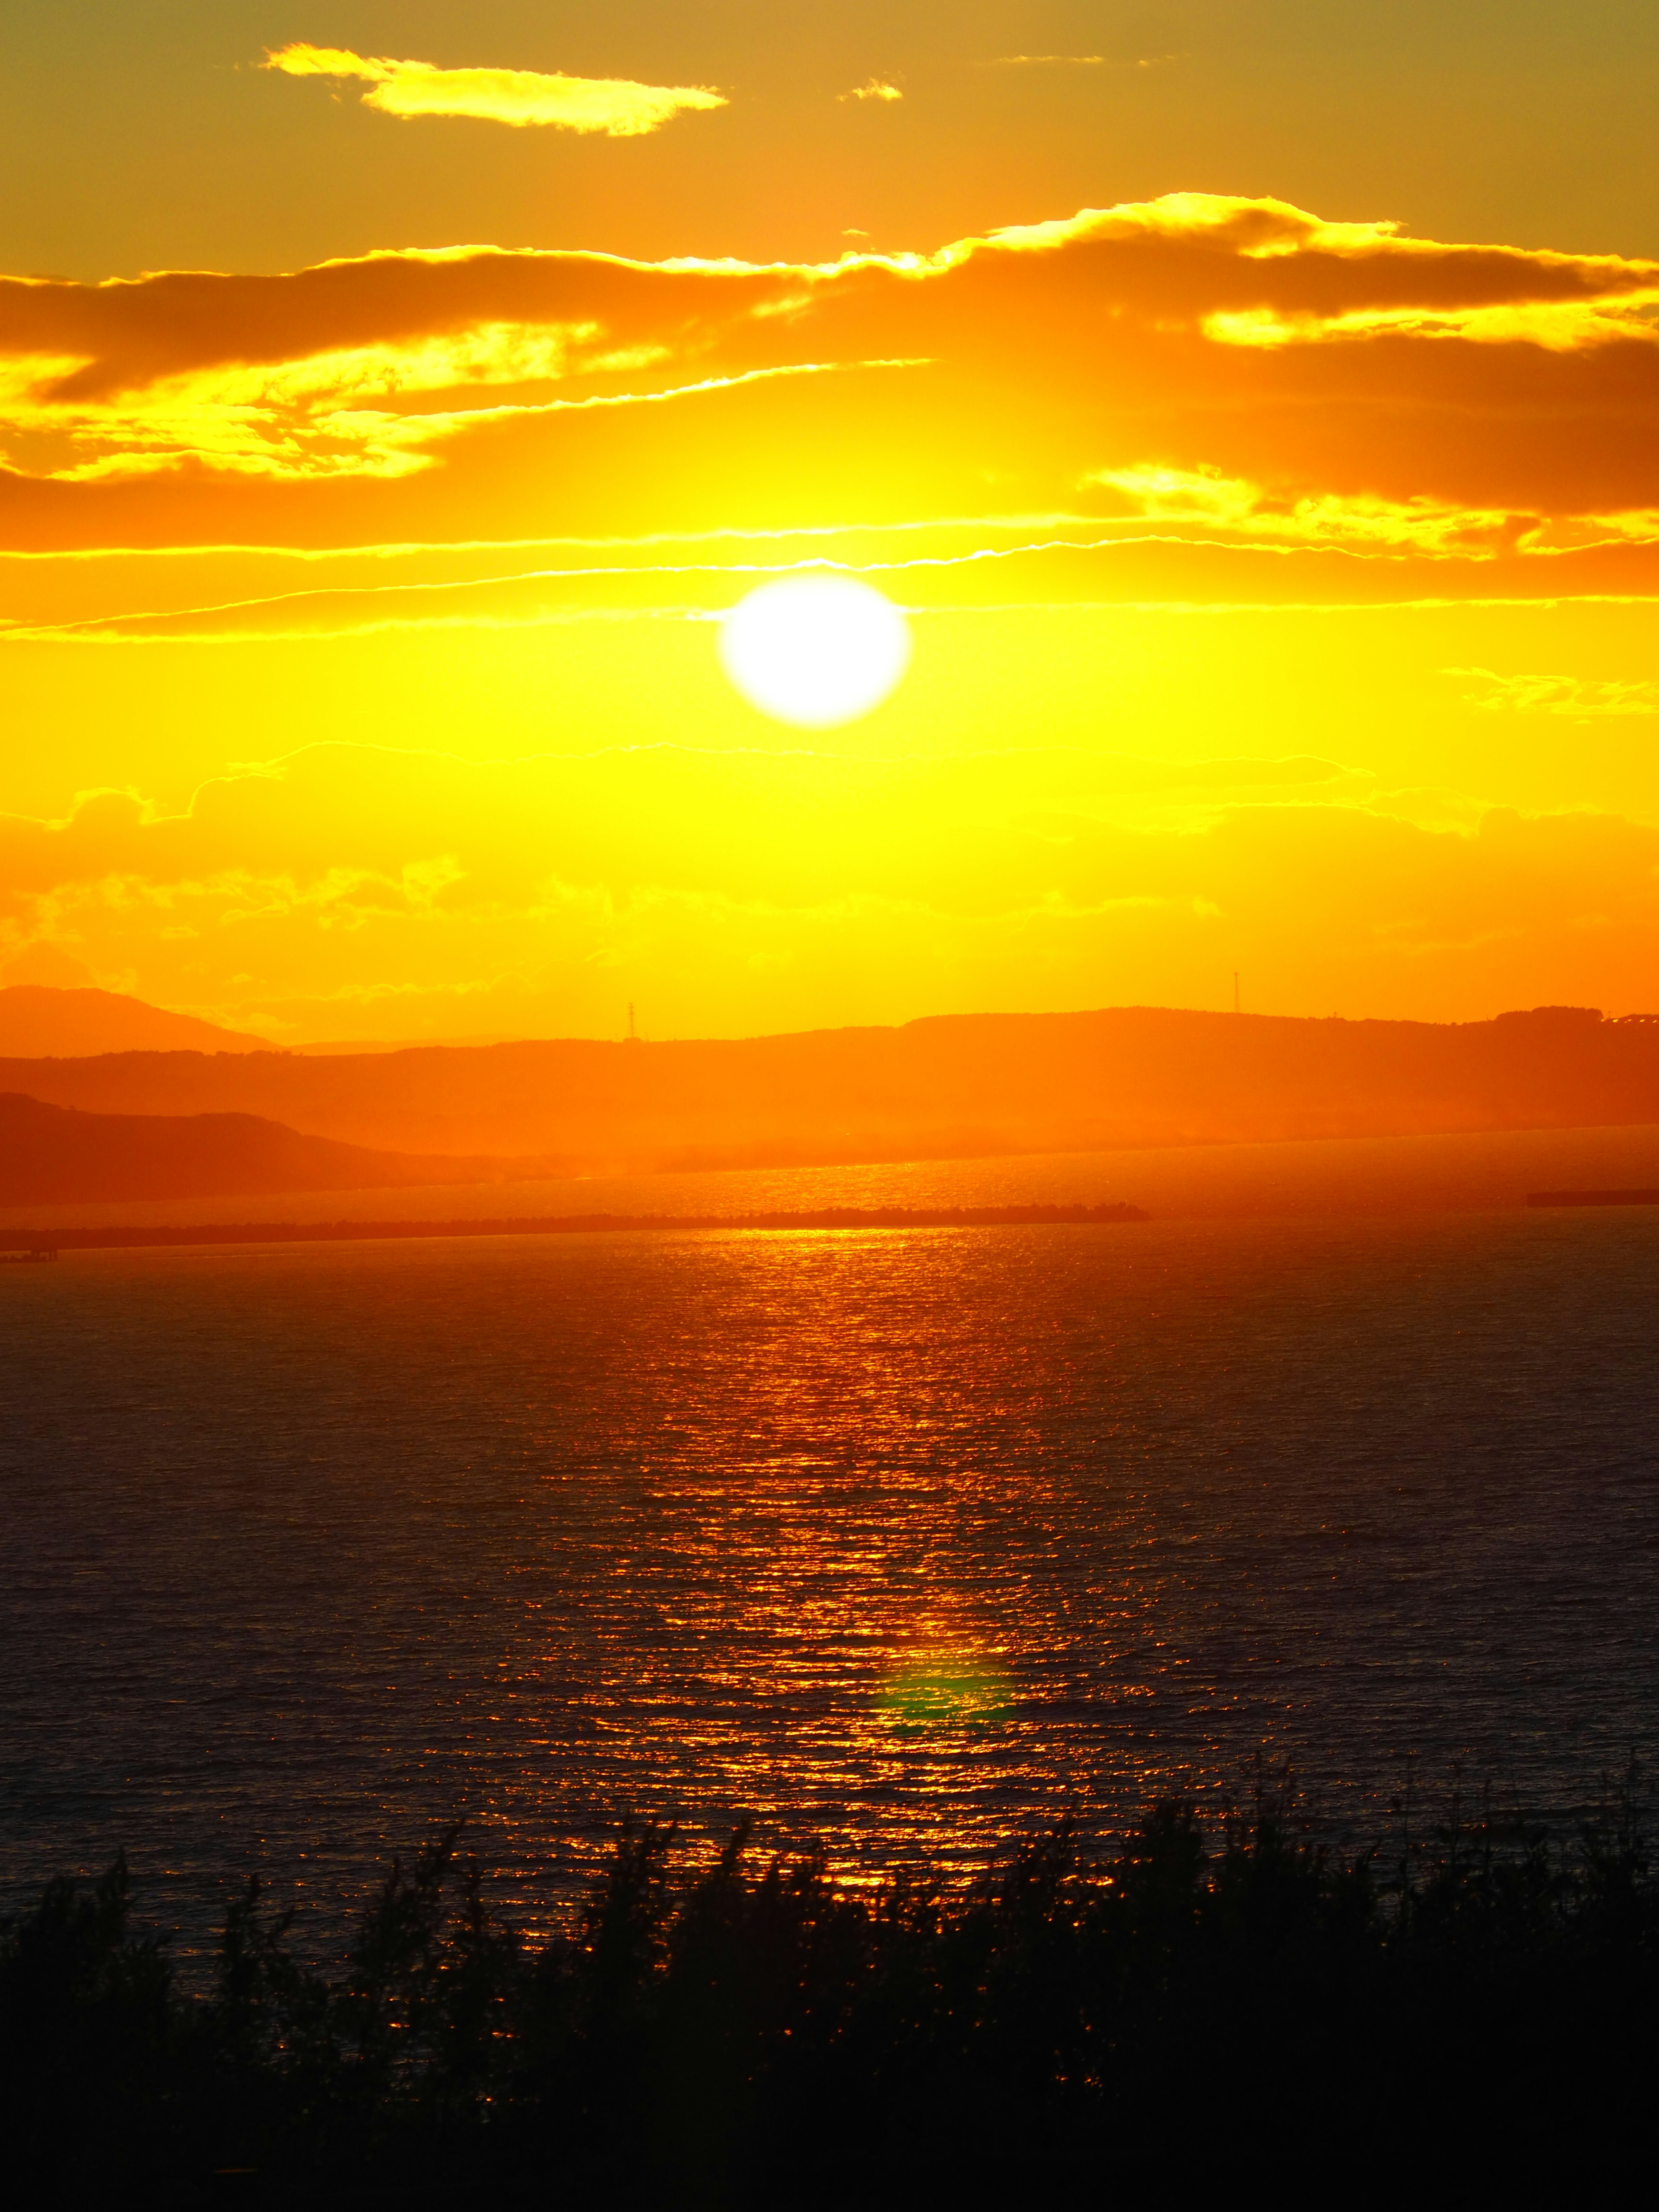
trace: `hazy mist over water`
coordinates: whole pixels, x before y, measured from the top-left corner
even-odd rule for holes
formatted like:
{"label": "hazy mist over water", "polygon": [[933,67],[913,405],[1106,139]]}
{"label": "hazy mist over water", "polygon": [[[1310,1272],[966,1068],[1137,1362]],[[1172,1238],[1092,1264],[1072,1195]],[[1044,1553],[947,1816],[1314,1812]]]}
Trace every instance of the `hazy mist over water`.
{"label": "hazy mist over water", "polygon": [[1369,1212],[1510,1210],[1534,1188],[1659,1186],[1659,1127],[1638,1124],[1522,1131],[1492,1130],[1415,1136],[1172,1145],[1106,1152],[893,1161],[217,1197],[0,1206],[0,1224],[8,1228],[271,1221],[477,1220],[597,1213],[726,1215],[753,1211],[898,1206],[922,1208],[1131,1200],[1167,1218]]}
{"label": "hazy mist over water", "polygon": [[[823,1835],[840,1870],[868,1876],[912,1854],[963,1867],[1071,1804],[1111,1823],[1172,1787],[1219,1805],[1287,1760],[1338,1829],[1374,1835],[1413,1762],[1425,1790],[1465,1782],[1553,1811],[1585,1801],[1659,1734],[1659,1494],[1654,1454],[1659,1212],[1533,1213],[1155,1220],[1139,1227],[659,1234],[83,1254],[0,1275],[0,1496],[3,1500],[0,1877],[9,1902],[54,1870],[95,1870],[125,1841],[147,1907],[199,1942],[249,1868],[336,1916],[387,1858],[460,1814],[521,1918],[544,1917],[625,1813],[672,1813],[708,1834],[750,1811],[771,1836]],[[1106,1195],[1001,1164],[1015,1196]],[[977,1167],[927,1171],[933,1186],[984,1202]]]}

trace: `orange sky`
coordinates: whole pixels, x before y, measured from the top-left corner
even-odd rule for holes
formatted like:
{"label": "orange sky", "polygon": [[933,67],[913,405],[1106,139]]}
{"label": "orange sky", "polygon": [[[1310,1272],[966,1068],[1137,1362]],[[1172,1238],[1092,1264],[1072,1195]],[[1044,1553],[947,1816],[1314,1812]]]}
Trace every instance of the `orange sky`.
{"label": "orange sky", "polygon": [[[64,15],[30,3],[4,35],[6,261],[22,274],[0,284],[0,646],[7,728],[0,800],[0,980],[93,980],[283,1038],[617,1032],[631,999],[655,1036],[805,1027],[972,1008],[1230,1003],[1235,968],[1259,1011],[1471,1017],[1542,1000],[1659,1006],[1659,239],[1650,235],[1659,49],[1647,9],[1537,7],[852,8],[827,33],[805,9],[624,5],[570,9],[556,34],[528,7],[171,8],[149,22],[104,3]],[[810,563],[854,571],[911,611],[915,665],[885,707],[827,733],[769,722],[729,689],[714,652],[718,617],[756,583]]]}

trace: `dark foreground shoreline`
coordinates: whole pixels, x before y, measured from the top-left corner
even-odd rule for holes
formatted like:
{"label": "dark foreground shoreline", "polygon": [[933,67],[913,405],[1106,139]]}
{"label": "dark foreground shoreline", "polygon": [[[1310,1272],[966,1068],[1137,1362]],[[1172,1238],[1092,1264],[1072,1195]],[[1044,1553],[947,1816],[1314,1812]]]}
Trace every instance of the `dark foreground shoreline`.
{"label": "dark foreground shoreline", "polygon": [[0,1250],[35,1253],[54,1250],[580,1234],[612,1231],[740,1230],[782,1231],[891,1229],[1046,1224],[1107,1225],[1150,1220],[1144,1209],[1121,1204],[1033,1204],[998,1206],[926,1208],[830,1208],[703,1215],[604,1212],[557,1217],[509,1217],[473,1219],[252,1223],[0,1231]]}
{"label": "dark foreground shoreline", "polygon": [[57,1881],[0,1935],[0,2126],[30,2203],[803,2207],[1112,2203],[1127,2188],[1175,2194],[1333,2183],[1358,2203],[1425,2184],[1605,2183],[1644,2148],[1659,2038],[1659,1885],[1628,1790],[1559,1847],[1519,1821],[1449,1820],[1350,1862],[1308,1840],[1283,1801],[1207,1835],[1187,1805],[1160,1802],[1112,1858],[1097,1860],[1072,1826],[1034,1837],[969,1891],[904,1875],[876,1889],[840,1887],[815,1855],[775,1858],[739,1831],[714,1866],[681,1867],[672,1827],[628,1829],[565,1931],[527,1944],[492,1916],[486,1875],[451,1832],[388,1875],[333,1972],[304,1963],[252,1882],[229,1910],[210,1994],[179,1995],[161,1939],[133,1932],[125,1860],[92,1887]]}

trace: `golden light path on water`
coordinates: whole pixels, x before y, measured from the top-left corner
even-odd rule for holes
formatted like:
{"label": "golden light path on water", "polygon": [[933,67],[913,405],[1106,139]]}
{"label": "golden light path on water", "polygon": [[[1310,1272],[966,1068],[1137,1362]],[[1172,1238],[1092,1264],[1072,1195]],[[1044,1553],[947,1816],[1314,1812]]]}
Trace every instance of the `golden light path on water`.
{"label": "golden light path on water", "polygon": [[820,1845],[842,1878],[866,1884],[924,1863],[960,1878],[1069,1809],[1109,1837],[1170,1789],[1217,1810],[1290,1761],[1331,1825],[1374,1836],[1413,1755],[1425,1780],[1462,1766],[1546,1807],[1577,1802],[1650,1740],[1658,1690],[1648,1564],[1659,1534],[1650,1467],[1652,1224],[1504,1214],[1152,1222],[1127,1230],[653,1234],[87,1254],[0,1282],[5,1602],[13,1661],[0,1687],[8,1895],[56,1867],[99,1869],[124,1842],[157,1913],[204,1942],[231,1887],[253,1867],[331,1924],[388,1860],[458,1814],[521,1923],[561,1913],[624,1816],[678,1819],[694,1858],[752,1815],[766,1847]]}
{"label": "golden light path on water", "polygon": [[[603,1677],[595,1726],[623,1765],[652,1764],[667,1734],[701,1796],[820,1834],[850,1869],[852,1832],[891,1808],[909,1834],[906,1849],[947,1862],[983,1849],[985,1820],[1003,1830],[997,1801],[1043,1791],[1045,1703],[1018,1693],[1008,1661],[1036,1659],[1030,1610],[998,1585],[1016,1559],[1023,1583],[1059,1532],[1038,1525],[1058,1501],[1026,1482],[1001,1490],[1019,1398],[1010,1344],[999,1352],[947,1244],[910,1240],[872,1249],[868,1241],[804,1234],[750,1248],[726,1284],[717,1378],[705,1343],[683,1340],[667,1374],[657,1426],[635,1479],[605,1501],[606,1528],[585,1537],[625,1562],[590,1621]],[[660,1295],[696,1314],[708,1251],[664,1255]],[[941,1352],[966,1329],[978,1356],[961,1370]],[[637,1699],[651,1707],[649,1738],[639,1735]]]}

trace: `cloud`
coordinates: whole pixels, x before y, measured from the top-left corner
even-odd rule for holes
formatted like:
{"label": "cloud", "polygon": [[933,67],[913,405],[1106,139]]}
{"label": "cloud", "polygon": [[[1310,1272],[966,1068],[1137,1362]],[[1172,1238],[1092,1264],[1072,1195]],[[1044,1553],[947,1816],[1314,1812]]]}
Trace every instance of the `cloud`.
{"label": "cloud", "polygon": [[[1535,518],[1515,516],[1503,508],[1464,508],[1423,497],[1403,500],[1319,494],[1283,495],[1246,479],[1225,477],[1215,469],[1182,470],[1151,464],[1100,472],[1085,478],[1079,489],[1115,495],[1131,514],[1147,521],[1177,524],[1188,531],[1257,544],[1413,552],[1425,556],[1460,559],[1510,552],[1533,541],[1540,526]],[[1605,532],[1603,518],[1584,518],[1585,532],[1599,538]]]}
{"label": "cloud", "polygon": [[259,67],[293,76],[363,80],[373,85],[362,104],[402,118],[430,116],[483,119],[517,127],[549,127],[578,133],[623,137],[647,136],[684,112],[716,109],[728,104],[724,94],[709,87],[658,87],[626,80],[591,79],[517,70],[483,68],[443,69],[421,61],[360,56],[349,51],[295,43],[268,54]]}
{"label": "cloud", "polygon": [[1185,58],[1180,52],[1163,52],[1149,55],[1126,54],[1115,57],[1102,54],[1018,54],[994,57],[977,65],[988,68],[1076,67],[1080,68],[1131,67],[1146,70]]}
{"label": "cloud", "polygon": [[1659,715],[1659,680],[1586,679],[1570,676],[1524,672],[1502,676],[1483,668],[1447,668],[1445,676],[1472,679],[1478,688],[1466,695],[1471,703],[1486,711],[1547,714],[1577,720]]}
{"label": "cloud", "polygon": [[866,83],[837,95],[839,101],[890,103],[901,100],[903,97],[902,91],[892,84],[872,76]]}
{"label": "cloud", "polygon": [[[325,1006],[351,1007],[347,1035],[392,994],[509,994],[552,978],[566,1030],[613,1023],[635,976],[648,977],[659,1033],[710,1033],[990,1005],[1017,986],[1023,1004],[1204,1003],[1234,965],[1269,976],[1285,1010],[1458,1014],[1557,996],[1622,1009],[1649,1005],[1659,939],[1659,831],[1604,814],[1486,813],[1471,830],[1431,830],[1322,796],[1328,763],[1218,760],[1188,767],[1060,753],[922,761],[696,752],[668,746],[472,764],[441,755],[331,744],[204,784],[185,813],[161,813],[130,793],[88,793],[60,821],[0,817],[0,961],[29,944],[54,945],[162,1001],[211,1006],[255,1028],[270,1007],[314,1031]],[[1139,828],[1102,817],[1105,795],[1171,779],[1189,811]],[[372,1025],[393,1035],[402,1017],[393,1000]]]}
{"label": "cloud", "polygon": [[[978,545],[956,534],[915,551],[1003,562],[1010,592],[1171,597],[1653,590],[1659,586],[1659,264],[1410,238],[1389,221],[1332,222],[1281,201],[1183,193],[957,240],[931,253],[851,252],[822,265],[465,248],[377,253],[273,276],[173,272],[102,284],[0,280],[0,541],[19,546],[204,543],[313,545],[921,526],[931,516],[982,520]],[[999,532],[1016,516],[1048,520],[1024,578]],[[1140,544],[1104,577],[1098,550]]]}

